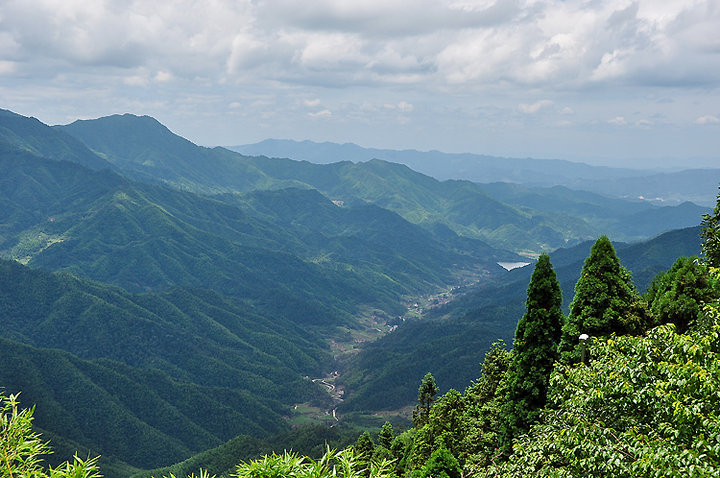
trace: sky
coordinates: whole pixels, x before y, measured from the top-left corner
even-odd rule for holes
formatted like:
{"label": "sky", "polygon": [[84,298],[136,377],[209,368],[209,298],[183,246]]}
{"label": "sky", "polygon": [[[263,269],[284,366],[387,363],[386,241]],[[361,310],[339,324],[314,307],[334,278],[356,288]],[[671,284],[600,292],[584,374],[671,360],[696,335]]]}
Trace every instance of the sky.
{"label": "sky", "polygon": [[52,125],[122,113],[153,116],[176,133],[200,145],[240,145],[271,138],[355,143],[367,147],[465,152],[514,157],[554,158],[623,167],[720,167],[720,0],[498,0],[208,0],[204,1],[64,0],[0,0],[0,106]]}

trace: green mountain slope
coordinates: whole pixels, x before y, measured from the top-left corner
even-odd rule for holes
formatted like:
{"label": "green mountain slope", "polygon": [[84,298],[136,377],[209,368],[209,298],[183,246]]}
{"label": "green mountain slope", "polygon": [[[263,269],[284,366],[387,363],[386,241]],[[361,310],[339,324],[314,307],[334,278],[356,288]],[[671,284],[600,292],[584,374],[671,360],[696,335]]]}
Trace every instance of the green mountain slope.
{"label": "green mountain slope", "polygon": [[43,124],[39,120],[22,116],[7,110],[0,109],[0,150],[6,150],[15,149],[28,152],[37,156],[47,157],[58,160],[65,160],[75,162],[96,169],[111,168],[110,164],[90,151],[84,144],[71,135]]}
{"label": "green mountain slope", "polygon": [[555,247],[591,238],[596,231],[578,218],[556,217],[548,221],[550,214],[521,211],[493,200],[472,183],[460,182],[443,183],[398,164],[375,160],[359,164],[346,162],[320,166],[306,162],[261,157],[249,158],[221,148],[201,148],[175,135],[151,118],[124,115],[77,122],[57,128],[74,135],[130,176],[164,182],[175,187],[206,193],[243,192],[259,189],[277,189],[291,186],[317,189],[329,198],[349,204],[369,202],[398,213],[408,221],[425,226],[431,230],[441,224],[463,235],[489,241],[496,248],[512,248],[519,250]]}
{"label": "green mountain slope", "polygon": [[[559,198],[557,191],[539,193],[545,198],[536,203],[531,196],[504,195],[515,202],[505,204],[487,194],[490,189],[465,181],[440,181],[413,171],[406,166],[375,159],[354,163],[347,161],[329,164],[314,164],[304,161],[243,156],[221,148],[201,148],[175,135],[152,118],[127,115],[80,121],[57,128],[74,135],[129,175],[147,180],[159,181],[181,188],[205,193],[246,192],[253,190],[295,187],[316,189],[331,199],[349,204],[368,202],[397,213],[407,220],[433,231],[438,227],[447,227],[461,235],[483,240],[496,248],[533,252],[572,245],[605,233],[613,233],[625,240],[641,239],[663,231],[690,225],[683,214],[702,210],[682,211],[663,210],[646,216],[643,225],[630,216],[624,220],[597,221],[598,216],[609,217],[599,209],[613,201],[586,205],[580,195],[566,190]],[[557,204],[565,203],[565,210],[548,205],[548,197],[553,197]],[[622,216],[638,205],[630,201]],[[523,159],[525,167],[532,169],[533,165]],[[649,203],[645,203],[645,210],[653,209]]]}
{"label": "green mountain slope", "polygon": [[[4,205],[0,251],[4,256],[54,270],[63,270],[120,286],[132,291],[159,290],[176,285],[209,288],[243,299],[267,313],[284,315],[304,323],[340,323],[366,304],[397,312],[399,296],[454,282],[454,269],[488,267],[503,254],[477,242],[458,241],[448,245],[394,214],[377,208],[340,209],[318,194],[309,201],[297,202],[298,191],[275,192],[279,201],[269,197],[230,204],[161,187],[132,182],[108,172],[93,172],[73,164],[46,160],[19,153],[0,155],[0,165],[5,173],[0,180],[0,200]],[[282,221],[282,213],[271,211],[285,201],[331,212],[314,218],[328,225],[343,215],[343,230],[327,225],[309,235],[299,222]],[[264,201],[265,214],[256,212]],[[402,247],[388,249],[393,243]]]}
{"label": "green mountain slope", "polygon": [[24,403],[39,405],[38,427],[140,468],[154,467],[171,463],[244,433],[262,437],[288,429],[283,418],[291,404],[325,396],[322,390],[304,377],[320,374],[331,358],[319,334],[279,318],[265,318],[212,292],[175,289],[159,294],[136,294],[63,274],[54,274],[30,269],[15,262],[0,261],[0,312],[3,364],[0,368],[0,386],[12,393],[22,390]]}
{"label": "green mountain slope", "polygon": [[265,184],[269,185],[274,182],[251,164],[237,160],[237,155],[221,148],[210,149],[200,147],[175,134],[151,117],[126,114],[106,117],[95,120],[80,120],[65,126],[59,126],[54,129],[74,136],[129,176],[138,179],[161,182],[185,190],[207,193],[246,191]]}
{"label": "green mountain slope", "polygon": [[703,214],[708,213],[710,209],[688,202],[673,206],[657,206],[646,201],[614,198],[590,192],[573,190],[560,186],[545,188],[530,187],[517,184],[495,183],[481,186],[492,196],[511,205],[584,218],[608,235],[623,241],[635,241],[650,237],[672,229],[691,227],[699,223]]}
{"label": "green mountain slope", "polygon": [[596,166],[563,160],[497,157],[467,153],[445,153],[437,151],[389,150],[366,148],[350,143],[343,144],[269,139],[255,144],[227,147],[232,150],[247,155],[289,158],[323,164],[341,161],[363,162],[375,159],[404,164],[416,171],[441,180],[464,179],[479,183],[490,183],[499,182],[545,188],[560,185],[580,191],[592,191],[598,194],[637,199],[643,197],[651,201],[673,205],[688,201],[707,207],[712,207],[720,175],[720,169],[699,169],[660,173],[656,171]]}

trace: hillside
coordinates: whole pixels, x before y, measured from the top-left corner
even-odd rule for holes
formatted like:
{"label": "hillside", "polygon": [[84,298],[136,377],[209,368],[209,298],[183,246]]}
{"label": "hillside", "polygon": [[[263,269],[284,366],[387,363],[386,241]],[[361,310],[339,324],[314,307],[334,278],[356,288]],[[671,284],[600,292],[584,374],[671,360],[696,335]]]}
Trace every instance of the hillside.
{"label": "hillside", "polygon": [[0,315],[3,321],[0,337],[4,342],[0,384],[11,394],[21,390],[24,403],[41,405],[44,410],[37,418],[38,427],[139,468],[160,466],[218,444],[242,433],[263,437],[286,429],[288,425],[282,417],[290,405],[325,393],[303,376],[320,374],[329,359],[329,351],[318,334],[284,319],[259,316],[244,306],[208,291],[175,289],[159,294],[131,294],[120,289],[66,275],[33,270],[14,262],[0,261]]}
{"label": "hillside", "polygon": [[75,162],[97,170],[111,167],[110,163],[99,157],[91,151],[81,142],[69,134],[52,128],[33,118],[28,118],[0,108],[0,151],[21,150],[40,157],[51,157],[58,160],[65,160]]}
{"label": "hillside", "polygon": [[[18,153],[0,157],[4,173],[0,198],[5,204],[1,250],[6,257],[22,260],[30,265],[71,272],[136,291],[159,290],[175,285],[210,288],[245,300],[267,312],[284,314],[302,322],[325,323],[343,321],[361,305],[370,305],[394,311],[400,296],[455,282],[454,274],[458,269],[481,270],[494,265],[494,260],[515,255],[493,250],[478,242],[441,241],[389,211],[338,207],[318,194],[304,202],[297,202],[298,191],[279,191],[272,194],[301,207],[315,204],[332,213],[322,220],[333,227],[310,235],[291,223],[270,222],[259,213],[251,214],[258,206],[247,200],[233,205],[161,187],[131,182],[109,172],[94,172],[72,164],[40,159]],[[404,245],[390,254],[386,250],[390,240]],[[247,213],[237,205],[246,203]],[[336,228],[341,222],[346,226],[341,230]]]}

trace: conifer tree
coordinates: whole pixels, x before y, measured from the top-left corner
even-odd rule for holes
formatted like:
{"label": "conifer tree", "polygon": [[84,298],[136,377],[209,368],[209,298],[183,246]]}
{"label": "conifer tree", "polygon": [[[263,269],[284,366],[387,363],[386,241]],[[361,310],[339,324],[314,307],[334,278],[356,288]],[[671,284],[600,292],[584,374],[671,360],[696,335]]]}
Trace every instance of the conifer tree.
{"label": "conifer tree", "polygon": [[388,449],[390,449],[392,442],[394,438],[394,431],[392,425],[389,421],[386,421],[382,427],[378,437],[379,445],[380,445]]}
{"label": "conifer tree", "polygon": [[575,287],[575,295],[570,307],[570,313],[564,327],[560,346],[561,360],[565,363],[579,362],[581,354],[579,340],[580,334],[586,334],[591,337],[606,336],[614,332],[620,334],[636,331],[637,314],[634,308],[638,295],[629,272],[622,266],[610,241],[606,236],[601,236],[592,247],[583,267],[580,278]]}
{"label": "conifer tree", "polygon": [[429,371],[424,377],[418,390],[418,404],[415,411],[413,413],[413,419],[414,423],[417,428],[421,427],[427,423],[428,421],[431,405],[434,397],[438,392],[438,388],[432,375]]}
{"label": "conifer tree", "polygon": [[558,358],[558,348],[565,319],[561,309],[562,297],[559,284],[548,255],[542,253],[537,262],[527,291],[526,312],[517,325],[513,348],[511,365],[508,370],[507,382],[508,390],[504,413],[504,428],[501,432],[501,441],[503,448],[509,449],[513,436],[517,436],[527,431],[546,403],[550,376],[555,362]]}
{"label": "conifer tree", "polygon": [[701,223],[703,227],[701,234],[703,239],[702,252],[707,263],[711,267],[720,267],[720,191],[717,197],[716,206],[711,214],[705,214]]}
{"label": "conifer tree", "polygon": [[375,446],[368,432],[364,431],[358,438],[356,442],[353,447],[355,452],[359,455],[368,460],[372,457]]}

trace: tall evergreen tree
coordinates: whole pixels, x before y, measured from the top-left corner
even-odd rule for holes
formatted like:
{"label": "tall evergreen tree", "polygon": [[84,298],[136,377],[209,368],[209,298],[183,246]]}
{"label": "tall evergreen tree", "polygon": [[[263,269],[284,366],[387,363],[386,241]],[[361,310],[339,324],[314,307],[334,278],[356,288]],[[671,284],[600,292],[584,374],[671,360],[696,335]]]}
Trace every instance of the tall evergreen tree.
{"label": "tall evergreen tree", "polygon": [[555,362],[558,358],[558,348],[565,319],[561,309],[562,297],[560,286],[548,255],[542,253],[537,262],[527,291],[526,312],[517,325],[513,347],[512,359],[507,378],[508,393],[504,413],[505,426],[501,433],[501,442],[504,448],[509,449],[513,437],[525,433],[536,420],[539,413],[546,403],[550,376]]}
{"label": "tall evergreen tree", "polygon": [[606,236],[601,236],[592,247],[583,267],[580,278],[575,287],[575,295],[570,307],[570,313],[564,327],[560,347],[561,359],[565,364],[580,361],[581,351],[578,338],[582,333],[592,337],[606,336],[614,332],[621,334],[636,331],[638,318],[634,306],[638,298],[630,273],[622,266],[610,241]]}
{"label": "tall evergreen tree", "polygon": [[708,265],[712,267],[720,267],[720,191],[717,197],[716,206],[711,214],[705,214],[701,223],[703,227],[701,235],[703,239],[702,252]]}
{"label": "tall evergreen tree", "polygon": [[433,376],[429,371],[424,377],[418,390],[418,404],[415,411],[413,413],[413,420],[416,427],[419,428],[426,424],[428,421],[431,406],[434,396],[439,392]]}
{"label": "tall evergreen tree", "polygon": [[389,421],[386,421],[382,427],[378,437],[378,444],[388,449],[390,449],[392,442],[394,438],[394,431],[392,425]]}

